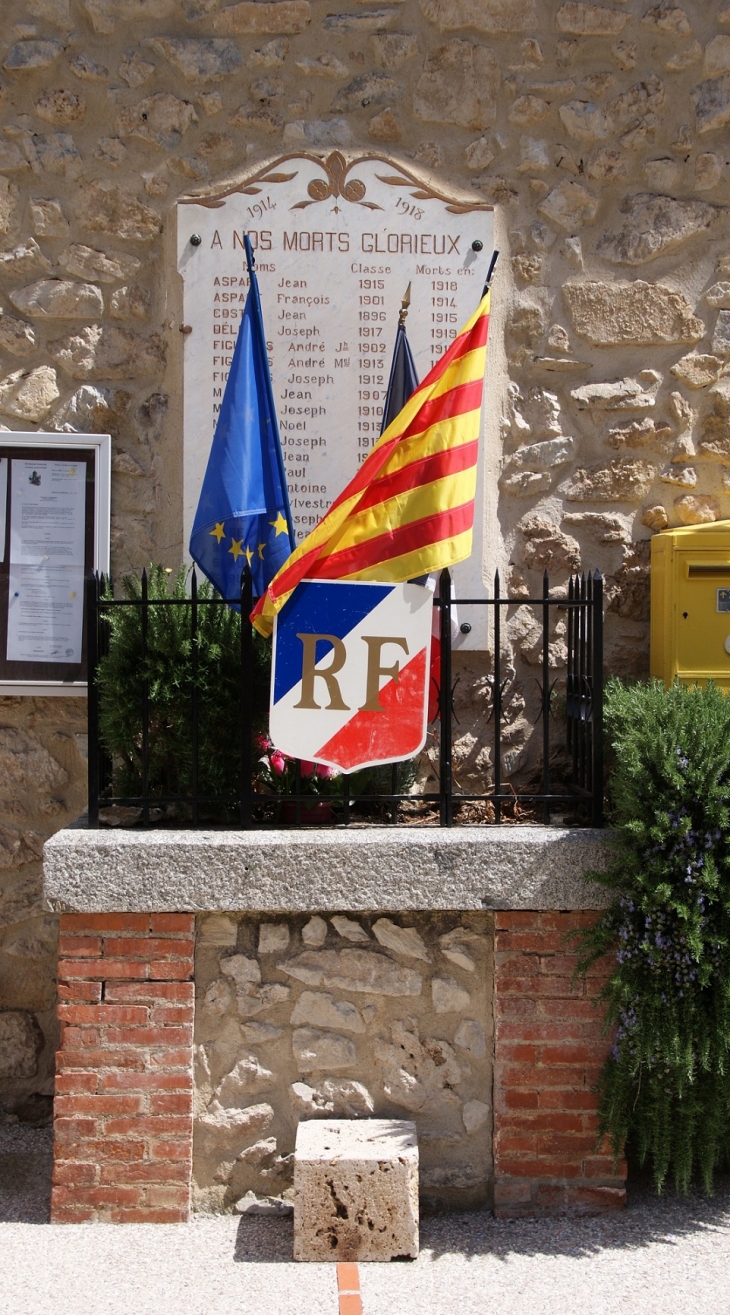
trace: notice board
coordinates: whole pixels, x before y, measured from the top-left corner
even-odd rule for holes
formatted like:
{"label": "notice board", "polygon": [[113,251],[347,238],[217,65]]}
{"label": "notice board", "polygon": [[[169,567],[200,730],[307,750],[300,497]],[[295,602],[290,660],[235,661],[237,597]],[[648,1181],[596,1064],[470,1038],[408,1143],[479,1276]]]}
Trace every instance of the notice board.
{"label": "notice board", "polygon": [[111,438],[107,435],[16,433],[0,435],[0,691],[4,694],[84,694],[86,689],[87,667],[84,585],[88,572],[109,570],[110,476]]}

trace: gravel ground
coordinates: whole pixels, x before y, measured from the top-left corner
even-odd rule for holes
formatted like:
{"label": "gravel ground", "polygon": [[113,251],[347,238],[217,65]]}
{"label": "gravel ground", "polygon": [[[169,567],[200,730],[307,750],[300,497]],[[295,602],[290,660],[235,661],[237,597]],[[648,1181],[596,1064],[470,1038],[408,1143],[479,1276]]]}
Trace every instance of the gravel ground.
{"label": "gravel ground", "polygon": [[[423,1219],[419,1261],[360,1267],[364,1315],[581,1315],[730,1315],[730,1180],[724,1180],[713,1198],[657,1199],[639,1185],[630,1192],[630,1205],[622,1215],[600,1219],[500,1222],[483,1212]],[[296,1265],[292,1262],[290,1221],[198,1216],[189,1226],[47,1226],[52,1130],[0,1126],[0,1313],[9,1315],[172,1315],[338,1315],[335,1265]]]}

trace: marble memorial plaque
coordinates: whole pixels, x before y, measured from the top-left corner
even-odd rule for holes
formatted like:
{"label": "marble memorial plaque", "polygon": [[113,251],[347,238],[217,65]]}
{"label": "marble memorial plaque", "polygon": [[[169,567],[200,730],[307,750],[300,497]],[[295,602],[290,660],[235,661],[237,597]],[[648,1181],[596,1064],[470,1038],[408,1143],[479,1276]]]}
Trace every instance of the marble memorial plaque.
{"label": "marble memorial plaque", "polygon": [[[401,302],[410,282],[412,286],[407,331],[419,378],[423,379],[478,304],[492,254],[492,209],[467,193],[441,190],[404,165],[381,155],[346,156],[336,151],[326,156],[290,153],[255,169],[233,183],[181,201],[178,206],[178,267],[184,283],[184,482],[184,534],[188,540],[248,288],[243,236],[248,231],[254,248],[280,433],[297,543],[316,525],[378,439]],[[482,481],[480,464],[472,557],[454,569],[456,596],[482,596]],[[470,611],[471,632],[457,639],[457,647],[486,648],[486,608]]]}

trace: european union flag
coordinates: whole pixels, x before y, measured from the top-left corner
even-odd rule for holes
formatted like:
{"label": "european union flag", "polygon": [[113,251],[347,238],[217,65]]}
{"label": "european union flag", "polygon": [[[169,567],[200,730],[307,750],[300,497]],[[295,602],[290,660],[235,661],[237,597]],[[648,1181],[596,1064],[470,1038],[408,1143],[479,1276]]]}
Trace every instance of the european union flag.
{"label": "european union flag", "polygon": [[250,285],[208,461],[190,540],[190,555],[219,592],[228,599],[239,596],[244,565],[250,566],[254,597],[260,596],[293,550],[295,542],[269,369],[259,293],[248,234],[244,237],[250,280]]}

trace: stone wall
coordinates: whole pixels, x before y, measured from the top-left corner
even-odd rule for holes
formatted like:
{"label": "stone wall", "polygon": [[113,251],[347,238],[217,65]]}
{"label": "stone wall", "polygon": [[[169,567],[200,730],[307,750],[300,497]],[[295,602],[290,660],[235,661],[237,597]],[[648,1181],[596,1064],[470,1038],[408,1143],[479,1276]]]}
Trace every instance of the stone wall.
{"label": "stone wall", "polygon": [[30,1120],[49,1116],[54,1074],[53,1058],[58,1036],[56,1016],[56,988],[57,918],[43,907],[42,843],[51,831],[68,824],[85,807],[86,706],[80,698],[0,698],[0,1118],[5,1107]]}
{"label": "stone wall", "polygon": [[509,910],[490,912],[333,913],[330,909],[315,913],[74,912],[61,914],[59,984],[61,1032],[55,1105],[53,1221],[170,1222],[187,1220],[190,1207],[201,1212],[283,1213],[291,1208],[295,1131],[300,1120],[380,1116],[413,1119],[418,1132],[421,1200],[425,1208],[492,1206],[499,1215],[603,1212],[625,1204],[625,1169],[597,1139],[597,1082],[609,1043],[597,998],[611,961],[595,964],[585,979],[575,977],[577,947],[568,937],[589,925],[596,912]]}
{"label": "stone wall", "polygon": [[[495,289],[494,348],[505,368],[492,378],[488,415],[492,555],[519,598],[538,588],[545,568],[561,587],[570,569],[598,566],[607,574],[607,653],[611,668],[641,675],[647,668],[648,540],[656,529],[730,516],[730,261],[726,135],[730,117],[730,5],[617,0],[612,6],[557,0],[398,0],[382,6],[304,0],[227,4],[225,0],[4,0],[0,70],[0,416],[7,427],[113,433],[112,558],[115,573],[156,559],[173,566],[181,559],[181,301],[173,260],[173,209],[179,194],[291,148],[388,148],[495,204],[502,257]],[[4,700],[0,706],[0,888],[2,1008],[26,1012],[8,1026],[27,1038],[2,1099],[48,1088],[49,1048],[30,1058],[49,1016],[53,930],[36,898],[39,842],[82,805],[81,704]],[[508,769],[531,762],[538,632],[531,610],[521,605],[506,627]],[[456,776],[464,784],[489,762],[477,732],[487,686],[483,663],[471,657],[461,677]],[[565,660],[563,621],[557,621],[550,651],[557,677]]]}
{"label": "stone wall", "polygon": [[385,916],[317,915],[274,920],[213,914],[199,920],[196,956],[196,1109],[193,1164],[194,1204],[200,1210],[230,1209],[249,1194],[279,1197],[291,1187],[296,1126],[303,1117],[408,1117],[418,1128],[422,1200],[427,1204],[491,1204],[492,1158],[492,914],[430,914],[391,919]]}

